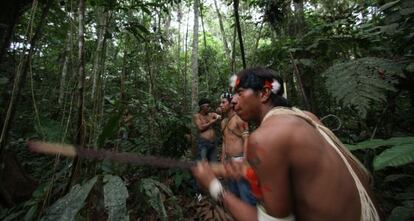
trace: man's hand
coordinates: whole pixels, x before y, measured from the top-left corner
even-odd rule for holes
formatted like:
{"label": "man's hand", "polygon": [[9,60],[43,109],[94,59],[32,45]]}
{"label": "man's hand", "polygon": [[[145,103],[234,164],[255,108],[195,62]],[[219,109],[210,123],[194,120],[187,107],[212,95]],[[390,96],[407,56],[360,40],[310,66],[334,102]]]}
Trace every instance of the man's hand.
{"label": "man's hand", "polygon": [[212,180],[214,180],[216,177],[213,172],[209,164],[205,161],[202,161],[197,163],[197,166],[196,166],[191,169],[194,177],[195,177],[197,181],[203,188],[208,190],[210,184]]}
{"label": "man's hand", "polygon": [[224,164],[227,176],[228,177],[232,179],[238,180],[244,177],[246,173],[247,166],[245,162],[230,161]]}

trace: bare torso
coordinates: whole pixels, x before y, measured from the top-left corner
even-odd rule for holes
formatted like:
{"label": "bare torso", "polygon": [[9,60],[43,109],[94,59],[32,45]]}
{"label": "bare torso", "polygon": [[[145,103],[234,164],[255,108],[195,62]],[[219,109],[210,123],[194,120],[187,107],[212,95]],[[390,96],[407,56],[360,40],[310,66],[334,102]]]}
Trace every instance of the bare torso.
{"label": "bare torso", "polygon": [[352,177],[339,155],[323,138],[316,129],[298,117],[284,115],[271,117],[266,121],[250,136],[247,157],[258,176],[264,196],[263,203],[269,215],[277,217],[284,217],[293,212],[297,220],[319,221],[330,220],[341,221],[360,220],[360,204],[358,192]]}
{"label": "bare torso", "polygon": [[210,122],[214,120],[214,118],[216,115],[212,113],[209,113],[205,115],[198,113],[197,112],[194,116],[194,120],[197,127],[198,128],[199,136],[200,137],[210,141],[215,141],[215,132],[213,126],[214,125],[211,125],[206,128],[200,129],[203,127],[201,126],[207,124]]}
{"label": "bare torso", "polygon": [[224,155],[227,157],[239,156],[243,156],[244,154],[244,142],[242,136],[242,134],[244,130],[243,125],[246,125],[245,127],[247,127],[246,123],[239,118],[236,114],[233,115],[223,120],[222,123],[221,127],[223,135],[223,147]]}

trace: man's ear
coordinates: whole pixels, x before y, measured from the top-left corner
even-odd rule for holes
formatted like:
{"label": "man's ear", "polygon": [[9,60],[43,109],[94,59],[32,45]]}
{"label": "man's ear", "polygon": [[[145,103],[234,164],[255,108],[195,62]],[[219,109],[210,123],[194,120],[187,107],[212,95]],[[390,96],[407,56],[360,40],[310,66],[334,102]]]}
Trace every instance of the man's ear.
{"label": "man's ear", "polygon": [[270,98],[272,92],[271,91],[269,88],[266,87],[262,89],[260,93],[260,99],[262,103],[266,103]]}

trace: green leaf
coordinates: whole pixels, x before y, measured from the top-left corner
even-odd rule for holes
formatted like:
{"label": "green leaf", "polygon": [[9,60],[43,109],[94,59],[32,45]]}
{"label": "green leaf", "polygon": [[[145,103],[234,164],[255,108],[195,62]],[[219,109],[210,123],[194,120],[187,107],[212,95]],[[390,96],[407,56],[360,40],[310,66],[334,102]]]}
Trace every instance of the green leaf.
{"label": "green leaf", "polygon": [[412,144],[414,147],[414,137],[394,137],[387,140],[379,139],[375,139],[363,141],[352,145],[345,145],[347,146],[349,150],[354,151],[352,150],[367,149],[374,149],[379,147],[390,146],[402,145],[407,144]]}
{"label": "green leaf", "polygon": [[406,207],[397,207],[393,209],[390,216],[388,217],[387,221],[401,221],[408,220],[408,219],[414,212],[414,208]]}
{"label": "green leaf", "polygon": [[401,15],[409,15],[414,13],[414,7],[410,7],[412,8],[404,8],[400,10]]}
{"label": "green leaf", "polygon": [[397,1],[394,1],[387,3],[383,5],[379,8],[379,11],[384,11],[394,6],[400,2],[400,0],[395,0]]}
{"label": "green leaf", "polygon": [[8,79],[5,77],[0,77],[0,86],[6,85],[8,83]]}
{"label": "green leaf", "polygon": [[119,220],[121,221],[125,220],[129,220],[128,212],[126,206],[126,200],[128,197],[128,191],[123,181],[119,176],[105,175],[103,180],[105,184],[104,187],[104,197],[105,207],[108,212],[108,221],[115,221]]}
{"label": "green leaf", "polygon": [[326,70],[322,75],[326,77],[326,81],[325,83],[328,91],[337,101],[341,103],[343,107],[351,107],[358,111],[360,117],[364,119],[369,110],[372,106],[372,104],[384,104],[387,93],[396,91],[394,84],[397,84],[392,80],[399,78],[402,74],[402,66],[390,60],[372,57],[365,57],[362,58],[345,62],[338,62]]}
{"label": "green leaf", "polygon": [[[168,189],[165,185],[162,184],[155,180],[150,178],[145,178],[147,179],[142,179],[140,183],[140,190],[146,195],[151,206],[158,214],[160,217],[162,221],[167,220],[167,213],[164,204],[164,198],[161,192],[159,186],[160,188],[162,185],[162,189]],[[169,194],[172,192],[169,190],[168,193]]]}
{"label": "green leaf", "polygon": [[84,205],[84,200],[88,197],[89,193],[96,182],[98,177],[94,177],[87,182],[83,186],[78,184],[72,187],[72,188],[68,194],[58,200],[51,206],[47,210],[45,216],[42,217],[41,221],[53,221],[57,220],[62,221],[70,221],[75,219],[75,217],[79,211]]}
{"label": "green leaf", "polygon": [[98,147],[102,147],[104,145],[105,139],[109,138],[115,134],[117,132],[118,126],[122,116],[122,111],[118,112],[120,113],[116,113],[112,115],[104,127],[101,134],[98,137],[97,143]]}
{"label": "green leaf", "polygon": [[374,163],[373,161],[374,169],[376,170],[380,170],[386,168],[384,167],[392,166],[394,167],[403,165],[414,162],[414,145],[412,144],[404,144],[406,145],[396,146],[391,148],[384,151],[379,155],[374,158]]}

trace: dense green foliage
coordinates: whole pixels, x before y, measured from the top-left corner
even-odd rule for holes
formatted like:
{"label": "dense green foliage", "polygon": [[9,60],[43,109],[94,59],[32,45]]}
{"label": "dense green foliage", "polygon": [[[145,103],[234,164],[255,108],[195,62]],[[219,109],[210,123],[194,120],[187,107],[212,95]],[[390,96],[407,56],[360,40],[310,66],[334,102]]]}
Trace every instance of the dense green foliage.
{"label": "dense green foliage", "polygon": [[[192,134],[191,83],[192,1],[168,0],[157,1],[149,0],[133,1],[95,0],[86,2],[85,19],[85,80],[83,88],[84,108],[80,110],[78,104],[80,95],[78,40],[78,0],[52,1],[33,54],[11,123],[4,151],[14,152],[29,175],[37,181],[37,188],[30,199],[0,209],[0,220],[81,220],[90,219],[127,220],[131,219],[192,220],[196,215],[192,206],[193,193],[190,173],[186,171],[131,166],[106,161],[100,162],[82,161],[76,166],[73,160],[32,154],[25,149],[25,140],[31,138],[76,144],[79,130],[84,132],[85,147],[164,156],[186,160],[193,159],[192,152],[194,138]],[[321,117],[332,114],[340,119],[341,127],[335,132],[373,173],[378,201],[387,220],[405,220],[414,210],[414,177],[412,173],[414,166],[414,61],[414,2],[410,0],[343,0],[339,1],[321,0],[296,1],[286,0],[245,0],[240,2],[241,27],[248,66],[262,65],[278,70],[287,83],[287,96],[293,104],[313,112]],[[218,1],[224,32],[220,30],[218,16],[211,1],[202,1],[202,23],[200,30],[198,66],[199,84],[198,96],[211,98],[216,106],[220,93],[227,90],[229,76],[242,68],[241,54],[235,32],[231,0]],[[29,42],[41,20],[41,11],[49,1],[33,1],[38,4],[28,4],[17,23],[8,48],[0,60],[0,122],[5,121],[17,74],[30,48]],[[338,123],[327,120],[323,123],[334,129]],[[79,112],[84,114],[82,131],[79,125]],[[75,166],[80,170],[72,176]]]}

